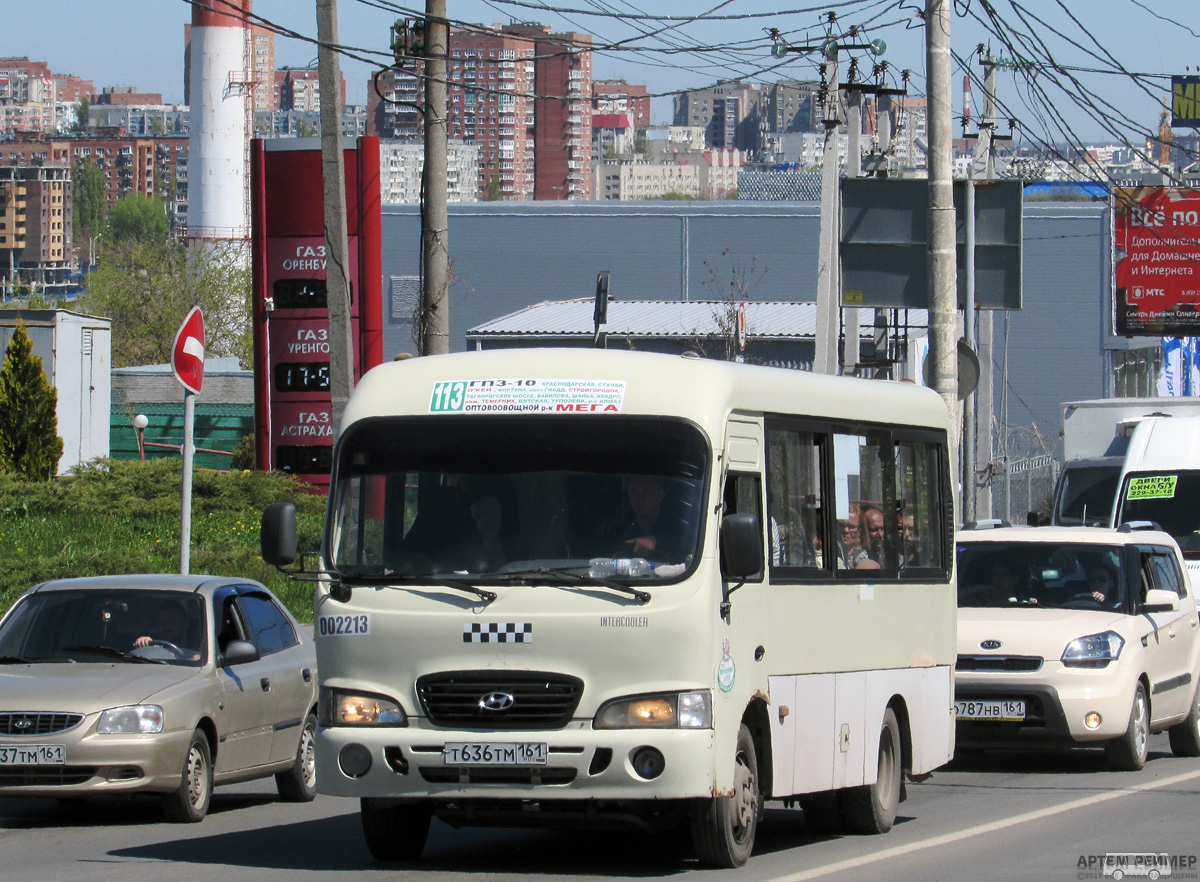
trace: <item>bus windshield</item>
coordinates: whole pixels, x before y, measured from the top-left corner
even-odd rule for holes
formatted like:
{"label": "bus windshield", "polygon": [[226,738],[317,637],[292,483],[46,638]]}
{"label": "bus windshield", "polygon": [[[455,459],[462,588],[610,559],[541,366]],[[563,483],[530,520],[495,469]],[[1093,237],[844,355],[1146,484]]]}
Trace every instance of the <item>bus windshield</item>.
{"label": "bus windshield", "polygon": [[702,501],[710,458],[708,441],[692,423],[660,418],[471,417],[391,417],[366,420],[352,426],[338,446],[329,531],[330,561],[344,580],[457,574],[484,578],[578,569],[609,577],[660,579],[681,575],[697,559],[702,535]]}
{"label": "bus windshield", "polygon": [[1177,541],[1186,558],[1200,558],[1200,509],[1195,501],[1200,498],[1200,471],[1130,473],[1125,476],[1118,524],[1133,521],[1154,521]]}

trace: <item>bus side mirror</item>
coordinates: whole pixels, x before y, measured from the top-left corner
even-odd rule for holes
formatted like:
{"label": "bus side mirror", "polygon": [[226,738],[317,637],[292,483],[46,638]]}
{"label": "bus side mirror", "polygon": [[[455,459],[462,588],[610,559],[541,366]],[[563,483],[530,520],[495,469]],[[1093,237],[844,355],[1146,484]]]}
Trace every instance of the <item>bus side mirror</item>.
{"label": "bus side mirror", "polygon": [[725,516],[722,521],[720,539],[723,573],[732,578],[745,579],[763,571],[763,547],[760,522],[756,515],[748,513],[733,513]]}
{"label": "bus side mirror", "polygon": [[261,554],[264,561],[276,567],[281,567],[293,563],[297,556],[297,533],[296,512],[294,504],[290,502],[278,502],[270,505],[265,509],[262,517],[260,538]]}

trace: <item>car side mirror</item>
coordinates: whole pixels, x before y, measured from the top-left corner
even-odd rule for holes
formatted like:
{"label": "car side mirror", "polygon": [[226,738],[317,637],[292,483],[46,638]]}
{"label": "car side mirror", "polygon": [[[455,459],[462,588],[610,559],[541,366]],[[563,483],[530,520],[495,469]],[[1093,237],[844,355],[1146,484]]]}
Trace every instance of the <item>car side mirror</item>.
{"label": "car side mirror", "polygon": [[260,660],[260,654],[257,648],[253,643],[243,640],[232,640],[220,656],[220,666],[225,667],[254,662]]}
{"label": "car side mirror", "polygon": [[1173,612],[1178,610],[1178,597],[1175,592],[1159,588],[1161,589],[1148,589],[1145,600],[1138,609],[1142,613],[1150,613]]}
{"label": "car side mirror", "polygon": [[748,513],[735,513],[727,515],[722,519],[720,538],[723,573],[732,578],[745,579],[763,571],[763,543],[759,519],[756,515]]}
{"label": "car side mirror", "polygon": [[297,526],[295,505],[290,502],[279,502],[268,505],[262,514],[260,540],[261,554],[264,561],[276,567],[286,566],[294,562],[297,556]]}

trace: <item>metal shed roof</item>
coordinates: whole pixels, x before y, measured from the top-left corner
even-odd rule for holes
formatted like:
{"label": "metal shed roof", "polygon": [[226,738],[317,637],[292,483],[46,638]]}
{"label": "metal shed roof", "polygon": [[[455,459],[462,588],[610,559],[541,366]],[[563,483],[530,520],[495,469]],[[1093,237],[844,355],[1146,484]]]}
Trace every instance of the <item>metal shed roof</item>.
{"label": "metal shed roof", "polygon": [[[706,300],[610,300],[603,331],[610,335],[638,337],[666,337],[714,336],[723,333],[718,320],[730,306],[728,301]],[[567,300],[541,302],[477,325],[467,331],[468,339],[507,336],[552,335],[557,336],[591,336],[594,331],[594,301],[591,297]],[[816,304],[811,302],[745,301],[747,338],[763,340],[804,339],[814,337],[816,324]],[[874,311],[859,310],[860,335],[868,337],[874,333]],[[909,310],[909,327],[923,328],[928,324],[925,310]]]}

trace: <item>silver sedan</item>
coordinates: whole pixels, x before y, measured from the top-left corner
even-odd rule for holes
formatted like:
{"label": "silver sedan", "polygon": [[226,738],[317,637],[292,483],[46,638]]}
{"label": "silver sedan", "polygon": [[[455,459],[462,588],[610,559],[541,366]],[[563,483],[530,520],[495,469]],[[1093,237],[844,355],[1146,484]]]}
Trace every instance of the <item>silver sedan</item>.
{"label": "silver sedan", "polygon": [[274,775],[283,799],[304,802],[315,796],[316,661],[313,642],[266,587],[250,580],[204,576],[126,575],[62,580],[40,584],[26,592],[0,620],[0,795],[63,798],[134,792],[159,795],[168,819],[196,823],[207,814],[213,786]]}

